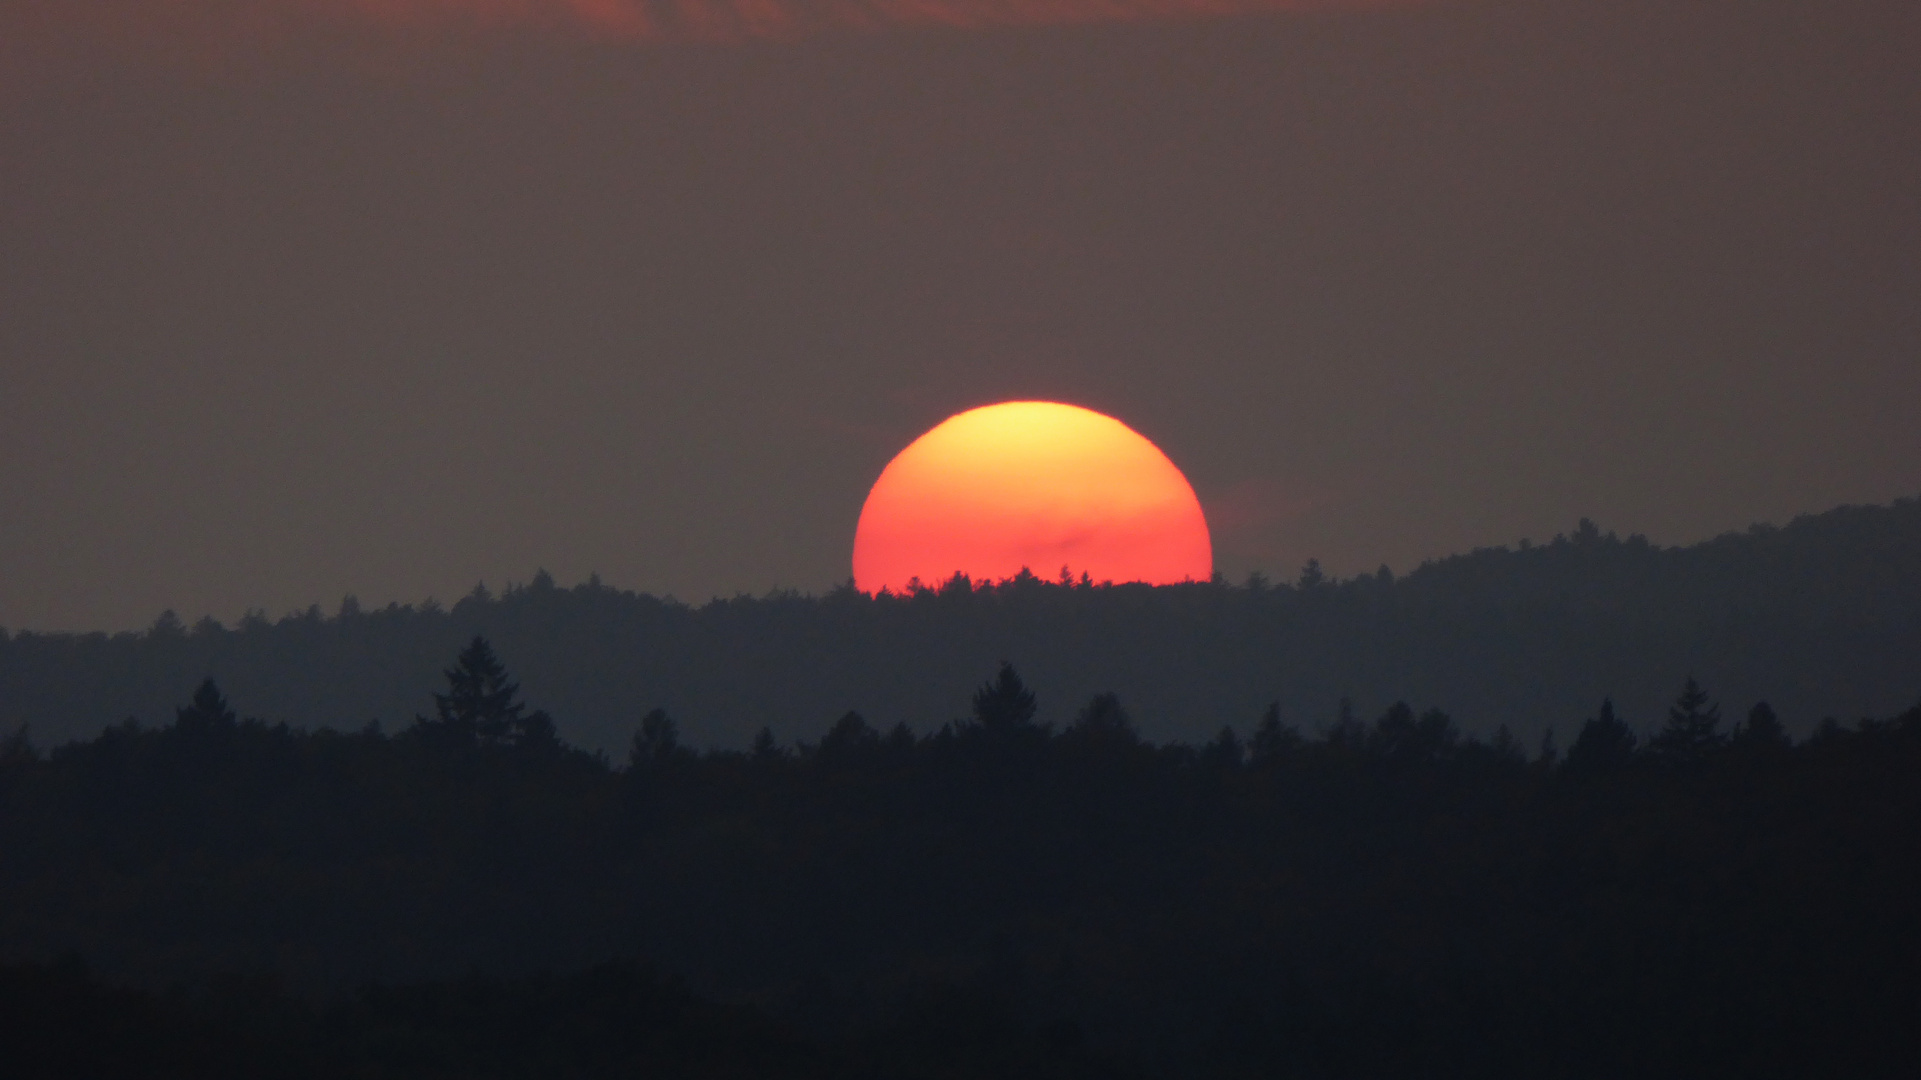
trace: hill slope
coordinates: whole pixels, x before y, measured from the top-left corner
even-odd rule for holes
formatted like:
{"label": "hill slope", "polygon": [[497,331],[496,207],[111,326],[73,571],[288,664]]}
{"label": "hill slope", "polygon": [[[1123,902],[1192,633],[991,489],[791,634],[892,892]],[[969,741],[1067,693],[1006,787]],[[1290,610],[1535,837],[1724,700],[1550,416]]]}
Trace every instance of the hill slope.
{"label": "hill slope", "polygon": [[1589,524],[1547,545],[1483,550],[1426,564],[1410,574],[1279,585],[1063,586],[1028,578],[981,588],[958,583],[912,597],[780,594],[688,605],[589,583],[562,589],[544,574],[498,597],[477,593],[449,608],[400,606],[251,620],[232,630],[206,620],[190,629],[167,616],[144,634],[0,635],[0,730],[26,722],[42,745],[87,737],[128,716],[159,723],[203,676],[214,675],[246,713],[303,727],[403,726],[432,707],[428,695],[463,641],[485,633],[536,703],[554,713],[564,737],[585,747],[622,747],[647,708],[666,707],[695,744],[742,746],[764,725],[783,741],[817,738],[840,713],[855,708],[877,725],[933,729],[962,710],[968,690],[1005,658],[1041,692],[1043,720],[1063,721],[1094,692],[1117,691],[1149,737],[1201,740],[1228,723],[1246,732],[1271,700],[1289,721],[1311,730],[1332,720],[1345,697],[1365,716],[1397,699],[1448,710],[1472,733],[1505,725],[1530,742],[1552,727],[1564,743],[1607,694],[1635,726],[1650,726],[1690,673],[1735,711],[1765,698],[1798,733],[1827,716],[1889,715],[1921,694],[1921,499],[1880,507],[1847,507],[1678,549],[1603,533]]}

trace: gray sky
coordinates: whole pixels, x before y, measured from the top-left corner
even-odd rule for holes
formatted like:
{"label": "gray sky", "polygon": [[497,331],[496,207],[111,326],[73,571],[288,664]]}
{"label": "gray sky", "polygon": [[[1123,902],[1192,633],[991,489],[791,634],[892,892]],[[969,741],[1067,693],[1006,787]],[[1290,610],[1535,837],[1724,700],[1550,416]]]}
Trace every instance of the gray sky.
{"label": "gray sky", "polygon": [[1213,524],[1219,569],[1291,574],[1310,555],[1342,574],[1568,530],[1580,516],[1671,544],[1797,513],[1921,492],[1921,8],[1903,0],[1438,3],[1382,10],[963,29],[898,24],[747,40],[656,40],[547,14],[495,23],[335,16],[234,21],[277,6],[193,0],[165,19],[28,0],[0,15],[0,626],[123,629],[173,607],[186,616],[454,596],[547,570],[690,598],[843,581],[860,501],[892,453],[948,414],[1000,399],[1055,398],[1111,412],[1160,444],[1193,481]]}

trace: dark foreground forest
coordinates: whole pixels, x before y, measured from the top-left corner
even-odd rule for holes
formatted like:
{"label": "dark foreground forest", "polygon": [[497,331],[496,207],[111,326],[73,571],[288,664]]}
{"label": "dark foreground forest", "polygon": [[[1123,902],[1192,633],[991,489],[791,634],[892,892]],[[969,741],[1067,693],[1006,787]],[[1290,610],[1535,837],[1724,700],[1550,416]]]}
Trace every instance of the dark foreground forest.
{"label": "dark foreground forest", "polygon": [[1343,698],[1368,717],[1403,699],[1448,709],[1463,729],[1489,738],[1501,724],[1532,746],[1551,728],[1563,742],[1603,695],[1642,734],[1659,723],[1674,687],[1690,672],[1734,701],[1770,700],[1791,732],[1804,738],[1823,717],[1891,716],[1921,694],[1921,498],[1886,506],[1845,508],[1678,549],[1605,532],[1589,523],[1543,543],[1473,552],[1414,568],[1332,581],[1313,566],[1284,579],[1167,586],[1062,584],[1043,566],[1031,577],[992,585],[960,581],[907,596],[866,597],[847,587],[819,597],[782,593],[689,605],[588,582],[564,588],[545,575],[495,594],[479,590],[454,604],[364,608],[349,599],[330,616],[316,608],[270,621],[256,614],[231,627],[167,615],[141,634],[0,633],[0,733],[25,722],[48,745],[91,736],[128,716],[157,725],[208,675],[256,714],[299,727],[405,726],[430,705],[426,690],[465,640],[483,633],[500,649],[570,743],[618,755],[646,711],[667,708],[693,745],[744,748],[763,726],[785,741],[814,738],[847,709],[925,734],[958,717],[979,673],[1006,659],[1049,692],[1040,718],[1061,725],[1093,693],[1119,692],[1149,738],[1202,742],[1224,723],[1249,725],[1274,701],[1289,721],[1311,730],[1333,721]]}
{"label": "dark foreground forest", "polygon": [[44,754],[19,735],[0,748],[0,1017],[10,1076],[624,1076],[1661,1077],[1915,1076],[1921,1051],[1921,706],[1889,719],[1825,724],[1796,741],[1765,702],[1722,706],[1688,680],[1647,739],[1599,700],[1562,749],[1463,736],[1446,713],[1398,705],[1303,733],[1277,712],[1197,745],[1144,742],[1114,695],[1076,702],[1065,725],[1040,724],[1036,694],[1007,666],[954,706],[963,718],[926,735],[845,715],[816,740],[795,746],[764,731],[747,750],[694,752],[666,712],[649,713],[619,761],[569,747],[519,692],[486,641],[472,641],[447,673],[428,716],[399,731],[307,731],[241,718],[211,682],[161,728],[126,725]]}

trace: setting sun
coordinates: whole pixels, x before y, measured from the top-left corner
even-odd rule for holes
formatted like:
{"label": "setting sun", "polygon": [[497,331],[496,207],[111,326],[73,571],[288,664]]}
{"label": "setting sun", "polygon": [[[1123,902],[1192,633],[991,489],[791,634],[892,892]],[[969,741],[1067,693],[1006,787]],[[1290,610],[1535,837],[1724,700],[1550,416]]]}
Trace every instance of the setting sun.
{"label": "setting sun", "polygon": [[862,591],[903,590],[915,579],[932,586],[959,572],[977,580],[1007,578],[1025,568],[1047,578],[1065,568],[1098,581],[1140,581],[1158,584],[1208,578],[1212,572],[1211,542],[1200,504],[1182,473],[1153,443],[1112,417],[1071,405],[1026,401],[985,406],[956,415],[918,438],[891,461],[870,491],[858,522],[853,557],[854,582]]}

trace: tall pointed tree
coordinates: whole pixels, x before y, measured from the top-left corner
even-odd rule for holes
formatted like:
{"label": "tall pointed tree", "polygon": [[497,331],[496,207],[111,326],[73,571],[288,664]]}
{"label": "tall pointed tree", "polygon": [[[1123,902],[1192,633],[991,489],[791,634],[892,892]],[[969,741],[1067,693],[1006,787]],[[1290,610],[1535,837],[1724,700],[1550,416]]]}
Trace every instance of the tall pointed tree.
{"label": "tall pointed tree", "polygon": [[1660,758],[1671,763],[1682,764],[1701,761],[1725,742],[1724,738],[1719,732],[1720,710],[1691,675],[1669,712],[1667,722],[1650,742],[1650,749]]}
{"label": "tall pointed tree", "polygon": [[982,728],[990,732],[1007,733],[1030,727],[1037,710],[1037,696],[1027,688],[1010,663],[1003,661],[995,679],[982,685],[974,694],[972,703],[974,716]]}
{"label": "tall pointed tree", "polygon": [[818,747],[818,755],[824,761],[844,763],[857,760],[880,746],[880,734],[867,723],[859,712],[850,710],[841,717],[822,738]]}
{"label": "tall pointed tree", "polygon": [[510,678],[486,638],[477,635],[458,656],[454,667],[444,672],[449,687],[447,693],[434,695],[437,717],[435,721],[422,721],[422,726],[451,741],[497,743],[508,742],[525,724],[525,705],[519,699],[520,686]]}
{"label": "tall pointed tree", "polygon": [[1246,759],[1246,747],[1230,724],[1223,727],[1214,739],[1203,747],[1199,755],[1202,763],[1210,768],[1221,771],[1230,771],[1240,768]]}
{"label": "tall pointed tree", "polygon": [[176,727],[182,731],[202,731],[234,727],[237,723],[237,716],[213,679],[209,676],[199,685],[189,705],[176,709]]}
{"label": "tall pointed tree", "polygon": [[1126,711],[1115,693],[1107,692],[1095,695],[1079,712],[1064,734],[1064,738],[1075,744],[1131,746],[1138,744],[1139,738]]}
{"label": "tall pointed tree", "polygon": [[1250,755],[1253,762],[1258,765],[1268,764],[1280,760],[1302,746],[1304,741],[1298,730],[1282,721],[1280,705],[1278,701],[1268,704],[1250,741]]}
{"label": "tall pointed tree", "polygon": [[1791,741],[1773,708],[1765,701],[1756,704],[1750,711],[1745,723],[1736,726],[1730,743],[1738,748],[1748,750],[1777,750],[1791,745]]}
{"label": "tall pointed tree", "polygon": [[1586,721],[1567,754],[1563,769],[1571,775],[1599,775],[1618,770],[1633,762],[1638,740],[1632,729],[1617,716],[1612,699],[1603,699],[1598,715]]}
{"label": "tall pointed tree", "polygon": [[661,767],[684,755],[685,751],[680,747],[678,726],[665,710],[657,707],[644,715],[630,745],[629,758],[630,771],[636,774]]}
{"label": "tall pointed tree", "polygon": [[750,757],[756,761],[766,762],[780,760],[784,755],[770,728],[764,725],[754,738],[750,751]]}

